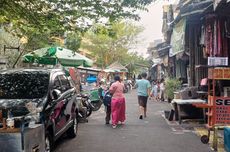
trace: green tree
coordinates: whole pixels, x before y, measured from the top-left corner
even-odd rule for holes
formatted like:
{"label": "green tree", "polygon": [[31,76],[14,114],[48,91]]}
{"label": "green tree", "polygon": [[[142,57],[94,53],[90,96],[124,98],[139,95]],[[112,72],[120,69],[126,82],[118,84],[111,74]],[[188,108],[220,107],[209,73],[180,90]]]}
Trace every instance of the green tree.
{"label": "green tree", "polygon": [[126,65],[131,64],[130,69],[133,73],[135,67],[134,67],[137,62],[144,63],[145,61],[143,58],[138,56],[137,53],[129,53],[128,51],[131,47],[137,43],[136,37],[143,29],[129,22],[114,22],[111,26],[107,28],[103,26],[97,25],[93,27],[90,31],[86,33],[83,39],[83,42],[81,46],[82,48],[87,49],[93,54],[96,60],[96,64],[100,67],[104,68],[106,67],[113,62],[118,61],[124,65]]}
{"label": "green tree", "polygon": [[71,32],[66,35],[65,44],[66,48],[67,48],[74,51],[78,52],[78,50],[80,46],[82,37],[81,33],[77,32],[79,33],[73,32]]}
{"label": "green tree", "polygon": [[139,19],[138,15],[137,10],[145,10],[147,5],[148,5],[154,0],[86,0],[23,0],[0,0],[0,25],[4,25],[9,24],[13,27],[11,32],[16,33],[20,35],[25,35],[31,32],[44,33],[50,32],[53,35],[62,33],[65,31],[84,31],[90,27],[94,23],[106,23],[117,20],[121,18],[126,18]]}

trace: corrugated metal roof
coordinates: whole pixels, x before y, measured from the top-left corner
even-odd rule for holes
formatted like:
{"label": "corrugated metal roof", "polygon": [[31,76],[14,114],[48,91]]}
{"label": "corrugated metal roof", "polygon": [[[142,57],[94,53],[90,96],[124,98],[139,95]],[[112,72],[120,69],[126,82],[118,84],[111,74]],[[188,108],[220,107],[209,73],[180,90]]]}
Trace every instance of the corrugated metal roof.
{"label": "corrugated metal roof", "polygon": [[178,15],[176,17],[173,23],[174,24],[175,24],[181,20],[181,18],[182,18],[186,16],[195,15],[200,15],[206,13],[206,10],[210,8],[212,8],[211,11],[213,11],[213,7],[212,9],[213,4],[213,0],[202,0],[196,1],[194,0],[190,0],[189,3],[183,4],[185,5],[179,4],[181,5],[180,7],[180,11]]}

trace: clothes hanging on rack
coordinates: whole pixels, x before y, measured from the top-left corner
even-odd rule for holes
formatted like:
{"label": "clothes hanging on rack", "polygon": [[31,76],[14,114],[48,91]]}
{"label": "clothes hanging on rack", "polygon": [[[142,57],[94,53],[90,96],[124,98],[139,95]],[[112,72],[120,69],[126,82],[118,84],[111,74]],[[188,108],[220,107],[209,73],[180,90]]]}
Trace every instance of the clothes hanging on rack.
{"label": "clothes hanging on rack", "polygon": [[202,25],[201,30],[200,43],[200,45],[204,46],[205,44],[205,27],[203,26]]}
{"label": "clothes hanging on rack", "polygon": [[226,19],[226,21],[224,22],[225,34],[227,35],[224,35],[228,38],[230,38],[230,19]]}
{"label": "clothes hanging on rack", "polygon": [[218,52],[218,48],[217,37],[217,33],[216,35],[217,31],[218,30],[219,30],[217,27],[217,20],[214,20],[213,29],[213,52],[212,52],[214,56],[217,56]]}
{"label": "clothes hanging on rack", "polygon": [[222,46],[222,38],[221,29],[221,25],[220,21],[217,21],[217,43],[218,47],[217,50],[217,54],[221,54]]}
{"label": "clothes hanging on rack", "polygon": [[228,57],[228,39],[227,35],[229,35],[230,38],[230,33],[227,32],[229,28],[226,23],[226,18],[221,17],[217,17],[212,15],[213,16],[208,16],[205,21],[205,43],[204,41],[205,46],[204,57],[208,56],[213,57]]}

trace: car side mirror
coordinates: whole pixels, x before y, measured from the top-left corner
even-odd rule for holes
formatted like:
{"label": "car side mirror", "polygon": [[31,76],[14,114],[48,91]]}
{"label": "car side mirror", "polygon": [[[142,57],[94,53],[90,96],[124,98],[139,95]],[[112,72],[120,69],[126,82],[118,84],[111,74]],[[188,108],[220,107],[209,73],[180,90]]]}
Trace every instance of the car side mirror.
{"label": "car side mirror", "polygon": [[61,91],[57,89],[53,89],[55,90],[52,90],[51,95],[52,93],[52,97],[55,101],[56,100],[61,96]]}

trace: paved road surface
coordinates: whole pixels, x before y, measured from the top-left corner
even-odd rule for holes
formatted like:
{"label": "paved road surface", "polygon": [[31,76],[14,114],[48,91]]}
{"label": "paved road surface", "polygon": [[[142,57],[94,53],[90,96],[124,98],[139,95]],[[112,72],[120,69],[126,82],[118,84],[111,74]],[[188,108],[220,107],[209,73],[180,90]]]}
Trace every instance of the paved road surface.
{"label": "paved road surface", "polygon": [[163,110],[167,110],[171,107],[168,103],[164,102],[163,103],[150,101],[148,103],[148,109],[147,118],[143,120],[138,120],[138,110],[137,99],[135,89],[131,93],[126,93],[126,103],[127,109],[126,113],[127,119],[126,124],[122,126],[118,126],[118,128],[114,129],[109,125],[104,125],[104,117],[105,115],[103,107],[98,111],[93,113],[90,117],[88,123],[81,123],[79,126],[79,130],[77,138],[71,140],[69,139],[63,139],[57,142],[57,146],[54,152],[211,152],[209,146],[201,143],[199,138],[194,132],[190,130],[186,130],[182,128],[178,125],[167,122],[163,117]]}

